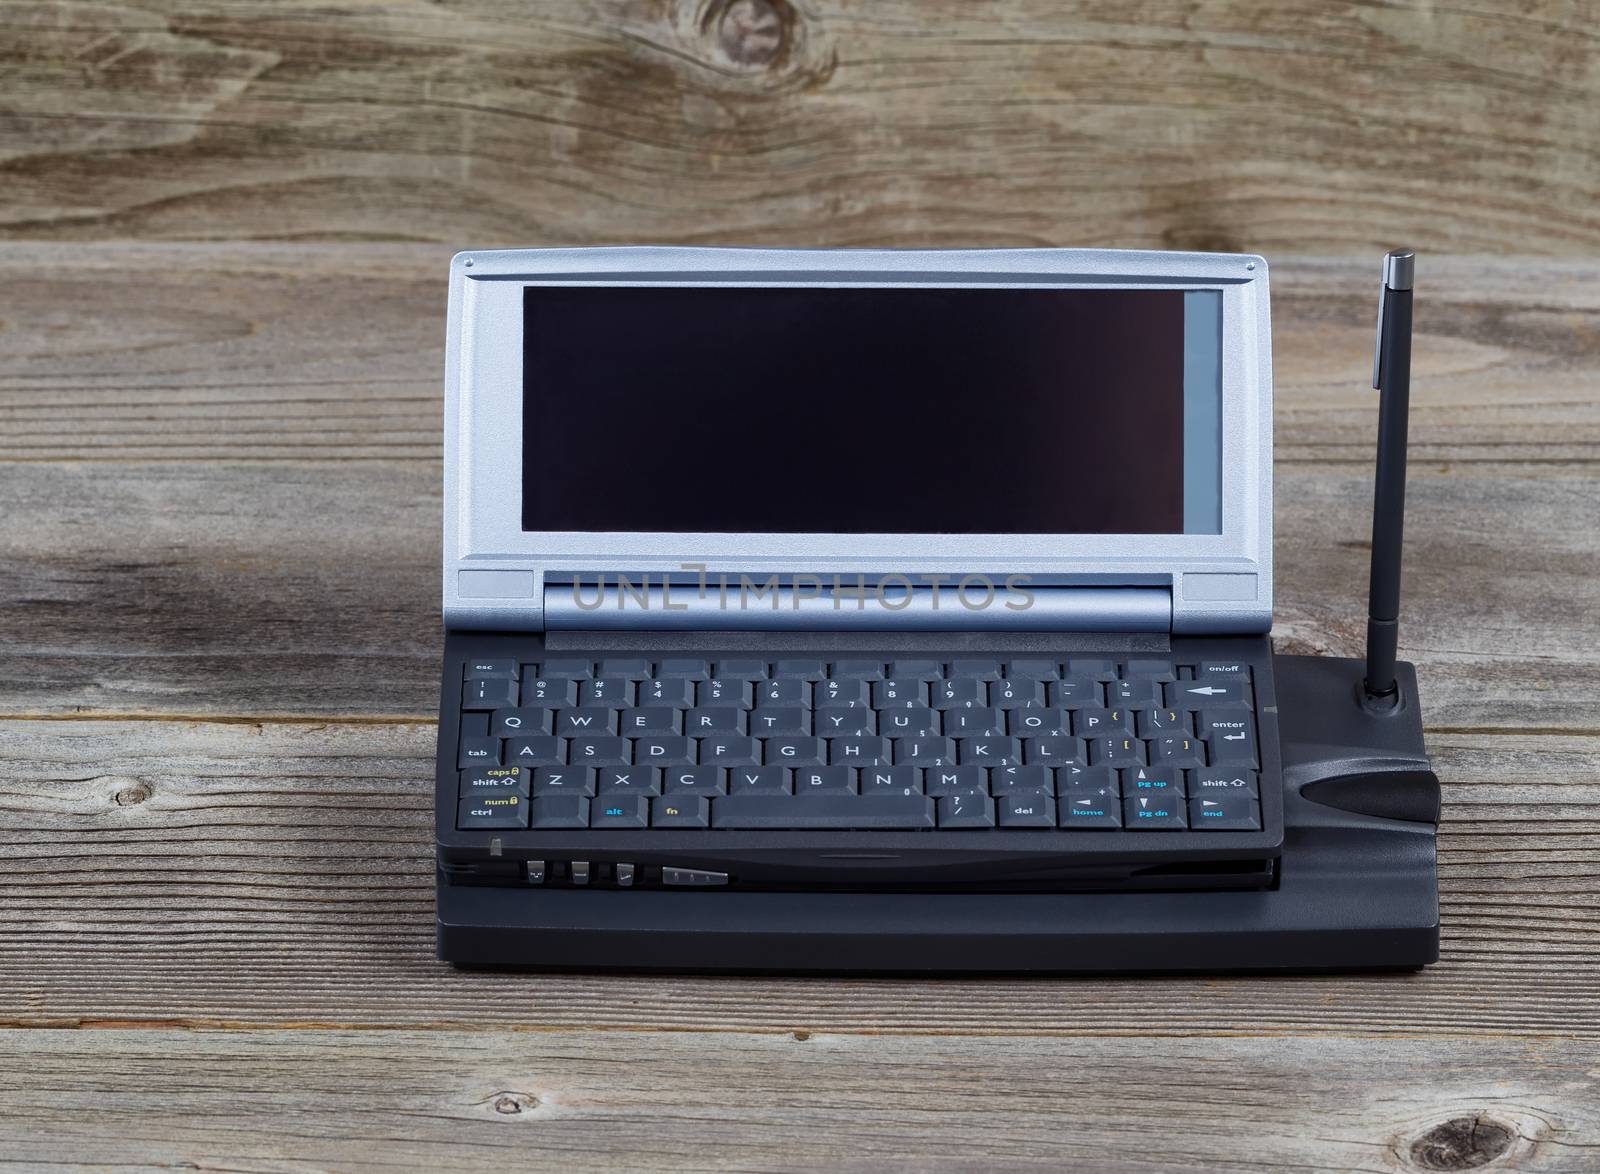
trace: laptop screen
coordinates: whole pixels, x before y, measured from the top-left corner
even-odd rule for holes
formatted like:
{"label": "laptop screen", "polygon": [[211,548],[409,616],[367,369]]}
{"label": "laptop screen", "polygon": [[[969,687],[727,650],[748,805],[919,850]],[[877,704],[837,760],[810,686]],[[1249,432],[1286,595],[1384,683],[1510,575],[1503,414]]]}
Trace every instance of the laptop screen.
{"label": "laptop screen", "polygon": [[522,528],[527,531],[768,533],[1017,534],[1213,534],[1221,532],[1221,295],[1218,291],[947,287],[535,286],[524,292]]}

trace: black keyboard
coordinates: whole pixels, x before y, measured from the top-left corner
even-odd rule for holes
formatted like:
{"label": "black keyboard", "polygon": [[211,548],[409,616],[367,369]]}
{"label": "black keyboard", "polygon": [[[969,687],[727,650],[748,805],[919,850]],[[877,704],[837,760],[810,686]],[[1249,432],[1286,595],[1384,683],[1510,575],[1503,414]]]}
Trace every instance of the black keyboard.
{"label": "black keyboard", "polygon": [[461,671],[455,827],[462,831],[719,831],[1052,831],[1072,841],[1116,831],[1142,831],[1215,842],[1263,828],[1260,749],[1251,665],[1246,661],[1136,655],[1044,657],[730,655],[703,657],[640,655],[467,657]]}

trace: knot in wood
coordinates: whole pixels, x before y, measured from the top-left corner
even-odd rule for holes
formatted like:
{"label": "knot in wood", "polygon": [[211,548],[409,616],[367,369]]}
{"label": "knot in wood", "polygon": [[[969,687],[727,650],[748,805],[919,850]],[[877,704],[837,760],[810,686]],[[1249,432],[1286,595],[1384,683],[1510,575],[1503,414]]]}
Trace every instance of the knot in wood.
{"label": "knot in wood", "polygon": [[724,0],[713,19],[717,42],[725,56],[736,65],[751,69],[769,67],[780,58],[789,40],[791,28],[796,18],[793,8],[784,0]]}
{"label": "knot in wood", "polygon": [[537,1107],[539,1103],[537,1098],[522,1093],[512,1092],[502,1092],[495,1095],[492,1099],[492,1107],[495,1112],[504,1115],[516,1115]]}
{"label": "knot in wood", "polygon": [[153,795],[153,790],[149,784],[141,781],[119,790],[113,795],[113,801],[119,806],[131,806],[140,804],[148,800]]}
{"label": "knot in wood", "polygon": [[1507,1151],[1518,1136],[1518,1131],[1508,1125],[1480,1116],[1455,1118],[1433,1127],[1414,1141],[1409,1150],[1409,1160],[1415,1167],[1432,1171],[1459,1171],[1479,1168],[1495,1160]]}

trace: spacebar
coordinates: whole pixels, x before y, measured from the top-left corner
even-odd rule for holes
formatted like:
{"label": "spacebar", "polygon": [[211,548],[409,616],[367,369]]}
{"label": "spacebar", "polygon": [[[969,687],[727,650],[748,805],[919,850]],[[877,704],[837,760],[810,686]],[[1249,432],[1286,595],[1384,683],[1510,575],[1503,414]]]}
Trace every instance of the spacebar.
{"label": "spacebar", "polygon": [[739,795],[715,798],[712,804],[712,827],[720,829],[917,829],[935,827],[933,800],[919,795],[838,795]]}

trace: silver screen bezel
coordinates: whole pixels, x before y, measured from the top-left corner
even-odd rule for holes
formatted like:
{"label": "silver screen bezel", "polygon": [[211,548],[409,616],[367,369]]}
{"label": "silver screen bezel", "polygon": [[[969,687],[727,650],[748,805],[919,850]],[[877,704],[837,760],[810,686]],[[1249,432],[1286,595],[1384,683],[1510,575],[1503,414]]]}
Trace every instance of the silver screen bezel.
{"label": "silver screen bezel", "polygon": [[[1174,628],[1259,631],[1270,621],[1272,393],[1267,265],[1260,256],[1099,250],[796,250],[652,247],[464,252],[452,260],[446,372],[445,606],[448,623],[539,627],[543,582],[599,573],[682,574],[686,564],[704,565],[711,574],[787,575],[1027,575],[1038,585],[1167,585],[1174,589]],[[523,354],[523,288],[538,283],[572,285],[714,285],[907,288],[928,286],[1217,290],[1222,296],[1222,527],[1218,534],[929,534],[526,532],[521,529]],[[528,595],[486,599],[459,595],[457,572],[464,569],[531,571]],[[1255,576],[1253,598],[1214,598],[1211,589],[1185,593],[1183,576]],[[759,444],[732,456],[733,467],[759,472]]]}

